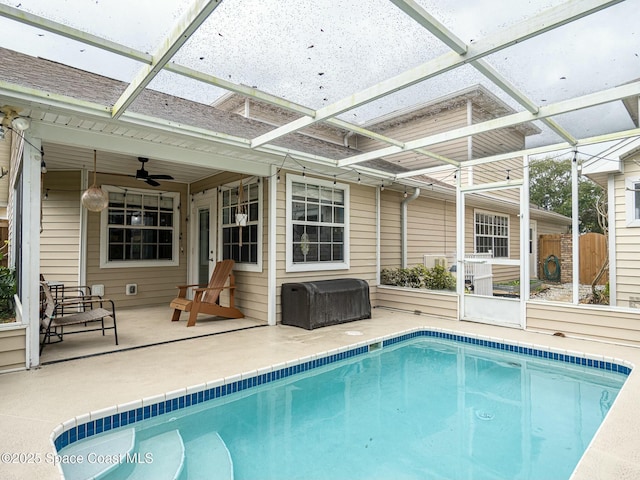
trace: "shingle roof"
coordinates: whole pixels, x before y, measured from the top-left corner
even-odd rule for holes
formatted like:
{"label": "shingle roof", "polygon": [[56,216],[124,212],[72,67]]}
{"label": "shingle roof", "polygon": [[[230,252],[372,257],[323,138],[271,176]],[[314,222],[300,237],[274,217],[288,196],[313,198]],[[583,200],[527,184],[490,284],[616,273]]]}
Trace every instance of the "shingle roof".
{"label": "shingle roof", "polygon": [[[0,79],[20,86],[66,96],[74,99],[87,101],[112,107],[129,84],[123,82],[44,59],[29,56],[0,47]],[[229,135],[250,139],[272,130],[272,126],[206,105],[152,90],[145,89],[128,109],[132,112],[164,119]],[[351,149],[296,133],[279,139],[272,143],[279,146],[338,160],[355,154]]]}

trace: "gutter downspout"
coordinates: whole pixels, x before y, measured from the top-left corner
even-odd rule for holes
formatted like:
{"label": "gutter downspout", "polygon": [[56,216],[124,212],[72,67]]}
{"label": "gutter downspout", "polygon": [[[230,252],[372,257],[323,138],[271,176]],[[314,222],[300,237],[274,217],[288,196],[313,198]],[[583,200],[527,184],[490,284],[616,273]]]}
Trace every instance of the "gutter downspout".
{"label": "gutter downspout", "polygon": [[410,197],[404,199],[401,203],[401,268],[407,268],[407,205],[414,200],[417,199],[420,194],[420,188],[416,187],[413,193]]}
{"label": "gutter downspout", "polygon": [[343,143],[344,147],[349,148],[350,148],[349,142],[349,138],[354,135],[354,131],[350,131],[346,133],[343,138]]}

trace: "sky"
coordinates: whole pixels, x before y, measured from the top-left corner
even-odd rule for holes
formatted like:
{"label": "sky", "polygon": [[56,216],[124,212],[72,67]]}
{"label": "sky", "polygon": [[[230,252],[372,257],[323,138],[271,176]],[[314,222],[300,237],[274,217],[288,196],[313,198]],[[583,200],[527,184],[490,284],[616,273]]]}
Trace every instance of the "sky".
{"label": "sky", "polygon": [[[248,0],[224,0],[172,60],[176,62],[239,84],[247,85],[316,109],[332,103],[450,51],[388,0],[316,0],[312,1]],[[613,87],[640,78],[640,0],[627,0],[610,8],[485,58],[539,106]],[[0,4],[16,7],[152,54],[191,3],[181,0],[0,0]],[[135,62],[0,17],[0,45],[128,82],[140,66]],[[421,0],[417,2],[465,42],[472,42],[510,26],[531,15],[564,2],[560,0]],[[385,114],[430,100],[481,83],[518,111],[522,109],[468,64],[452,71],[342,114],[340,118],[359,124]],[[590,136],[634,127],[626,111],[619,102],[558,117],[557,121],[576,136]],[[167,72],[162,72],[149,87],[209,105],[226,92]],[[529,147],[558,142],[559,138],[539,124],[545,133],[530,138]]]}

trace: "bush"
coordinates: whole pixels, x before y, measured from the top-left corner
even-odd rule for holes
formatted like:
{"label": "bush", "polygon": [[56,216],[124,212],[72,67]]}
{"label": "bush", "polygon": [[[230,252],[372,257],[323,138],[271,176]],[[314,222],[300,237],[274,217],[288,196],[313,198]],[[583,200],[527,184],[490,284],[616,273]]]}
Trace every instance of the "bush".
{"label": "bush", "polygon": [[417,265],[411,268],[386,268],[381,270],[381,283],[385,285],[389,285],[416,288],[423,288],[433,290],[455,290],[456,284],[455,278],[444,266],[436,266],[430,269],[422,265]]}
{"label": "bush", "polygon": [[6,267],[0,267],[0,320],[12,318],[15,316],[14,309],[14,296],[16,292],[16,283],[14,271]]}
{"label": "bush", "polygon": [[[14,296],[17,290],[15,274],[14,270],[0,265],[0,321],[7,321],[15,318],[15,311]],[[8,246],[8,242],[6,240],[5,243],[0,249],[0,260],[4,258],[4,254]]]}

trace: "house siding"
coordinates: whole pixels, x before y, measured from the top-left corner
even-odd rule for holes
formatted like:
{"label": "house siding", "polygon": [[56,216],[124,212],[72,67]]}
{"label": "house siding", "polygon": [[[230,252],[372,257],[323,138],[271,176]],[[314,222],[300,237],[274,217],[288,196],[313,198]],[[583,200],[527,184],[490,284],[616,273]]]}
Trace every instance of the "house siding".
{"label": "house siding", "polygon": [[638,260],[640,256],[640,227],[627,227],[626,220],[627,209],[625,180],[630,177],[640,177],[640,167],[637,163],[640,159],[640,154],[636,154],[624,161],[624,174],[618,174],[614,175],[615,189],[615,214],[616,220],[615,225],[616,237],[616,282],[617,306],[624,307],[640,308],[640,264]]}
{"label": "house siding", "polygon": [[560,332],[568,336],[582,337],[616,343],[640,345],[640,312],[636,313],[627,309],[579,305],[572,305],[556,303],[527,302],[527,330],[549,333]]}
{"label": "house siding", "polygon": [[429,315],[450,320],[457,321],[458,315],[458,295],[454,293],[426,291],[426,290],[389,286],[380,286],[378,289],[375,304],[378,307],[392,308],[398,310]]}
{"label": "house siding", "polygon": [[[505,128],[472,136],[472,158],[482,158],[490,156],[523,149],[525,145],[525,139],[523,134],[514,129]],[[473,185],[506,181],[507,175],[511,179],[523,179],[523,162],[522,158],[514,158],[473,167]],[[491,195],[496,197],[519,202],[520,189],[513,189],[492,191]],[[482,111],[474,105],[472,114],[473,124],[481,123],[493,118]]]}
{"label": "house siding", "polygon": [[[424,264],[424,254],[445,255],[451,259],[455,258],[456,242],[456,208],[454,198],[451,201],[433,198],[421,193],[421,196],[407,204],[407,267]],[[381,240],[381,268],[398,268],[402,265],[401,212],[401,206],[404,199],[404,193],[388,189],[381,192],[380,234]]]}
{"label": "house siding", "polygon": [[276,301],[277,321],[281,322],[281,287],[283,283],[311,281],[340,278],[358,278],[367,281],[371,288],[370,292],[372,300],[375,299],[377,274],[376,269],[376,187],[372,187],[355,184],[350,184],[350,268],[343,270],[334,270],[303,272],[286,272],[286,182],[282,181],[278,184],[277,205],[277,236],[276,243],[277,259],[276,284],[277,288]]}
{"label": "house siding", "polygon": [[62,282],[66,284],[78,284],[80,271],[81,228],[80,224],[81,204],[81,175],[79,171],[70,172],[66,171],[51,171],[44,175],[43,188],[47,198],[42,200],[42,229],[40,237],[41,247],[40,272],[47,280]]}
{"label": "house siding", "polygon": [[[456,259],[456,207],[454,199],[448,200],[430,197],[423,193],[421,196],[407,205],[407,267],[423,264],[425,254],[446,256],[451,263]],[[404,199],[403,193],[387,189],[381,193],[381,268],[398,268],[401,264],[401,203]],[[520,218],[512,213],[506,213],[499,208],[493,209],[475,206],[471,203],[467,203],[465,214],[465,253],[474,253],[474,215],[477,210],[509,216],[509,237],[510,259],[516,260],[520,258]],[[493,265],[494,282],[510,281],[519,278],[519,267],[511,266]],[[537,219],[538,233],[556,233],[565,232],[567,227],[564,225]],[[474,198],[470,195],[468,202]]]}
{"label": "house siding", "polygon": [[[175,266],[149,267],[100,268],[100,238],[101,234],[100,213],[88,212],[87,219],[87,267],[86,277],[88,285],[103,284],[105,296],[113,300],[119,308],[151,306],[170,302],[177,294],[176,285],[185,284],[187,277],[187,258],[188,234],[185,208],[180,208],[179,226],[182,237],[180,241],[179,265]],[[98,174],[98,185],[116,185],[124,189],[128,188],[141,190],[140,182],[123,176]],[[180,193],[180,207],[187,205],[186,197],[187,186],[170,182],[164,182],[161,191],[176,191]],[[138,284],[138,295],[125,295],[126,284]],[[108,154],[101,154],[104,161],[108,161]]]}
{"label": "house siding", "polygon": [[[248,118],[256,119],[261,122],[276,126],[280,126],[302,117],[300,114],[293,112],[258,101],[248,100],[249,105],[248,112]],[[318,123],[301,130],[300,133],[336,144],[343,145],[345,136],[347,132],[337,128],[322,123]],[[245,100],[239,101],[233,98],[230,102],[217,105],[216,108],[243,116],[246,116]]]}
{"label": "house siding", "polygon": [[[417,117],[406,123],[385,126],[384,128],[378,128],[374,125],[370,127],[372,130],[400,141],[408,141],[447,131],[453,128],[466,126],[466,107],[463,103],[446,110],[441,110],[435,113]],[[457,160],[465,160],[468,156],[467,139],[460,139],[454,141],[428,146],[425,150]],[[384,158],[394,163],[398,163],[404,167],[410,169],[423,168],[426,164],[431,164],[429,158],[417,152],[407,152],[389,156]],[[385,147],[389,145],[361,136],[356,136],[354,147],[365,152]]]}
{"label": "house siding", "polygon": [[26,368],[26,328],[0,328],[0,372],[24,368]]}

